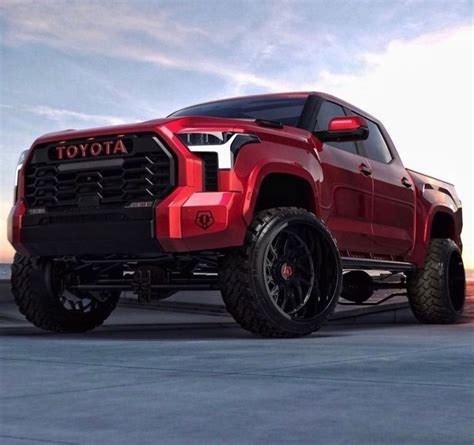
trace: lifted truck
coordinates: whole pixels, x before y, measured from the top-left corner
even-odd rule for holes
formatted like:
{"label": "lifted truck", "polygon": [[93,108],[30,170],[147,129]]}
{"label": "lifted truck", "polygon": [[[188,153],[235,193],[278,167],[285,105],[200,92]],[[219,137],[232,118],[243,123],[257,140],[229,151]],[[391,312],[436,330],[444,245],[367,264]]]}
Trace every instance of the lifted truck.
{"label": "lifted truck", "polygon": [[[77,131],[69,130],[42,136],[23,154],[18,165],[14,206],[9,217],[9,240],[16,250],[12,273],[13,292],[20,311],[36,326],[53,331],[87,331],[101,324],[116,307],[121,291],[134,291],[141,302],[165,298],[182,289],[220,289],[227,309],[243,328],[266,337],[290,337],[306,335],[320,328],[333,312],[340,295],[357,305],[365,302],[377,287],[405,287],[416,318],[425,323],[454,323],[461,317],[465,295],[465,279],[461,253],[462,206],[452,185],[405,168],[385,127],[373,116],[331,95],[310,92],[264,95],[223,100],[185,108],[165,118],[137,124]],[[366,270],[380,270],[402,278],[397,282],[376,284]]]}

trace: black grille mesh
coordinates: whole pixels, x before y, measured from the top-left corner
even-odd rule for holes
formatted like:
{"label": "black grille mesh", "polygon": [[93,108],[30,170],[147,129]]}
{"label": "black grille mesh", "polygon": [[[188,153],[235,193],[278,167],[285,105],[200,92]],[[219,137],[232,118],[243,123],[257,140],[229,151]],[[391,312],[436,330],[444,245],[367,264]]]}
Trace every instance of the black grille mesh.
{"label": "black grille mesh", "polygon": [[199,153],[194,153],[200,157],[203,163],[204,189],[206,191],[218,191],[218,157],[217,153],[213,152],[203,152]]}
{"label": "black grille mesh", "polygon": [[[90,158],[79,160],[61,160],[51,159],[56,143],[36,147],[33,158],[26,171],[25,180],[25,198],[28,208],[43,207],[56,210],[81,207],[104,207],[123,206],[135,201],[150,201],[163,198],[173,189],[175,170],[174,160],[171,154],[156,136],[150,134],[126,135],[128,144],[132,147],[129,154],[125,155]],[[68,144],[78,144],[82,141],[68,141]],[[112,137],[103,138],[111,141]],[[100,142],[100,137],[96,141]]]}

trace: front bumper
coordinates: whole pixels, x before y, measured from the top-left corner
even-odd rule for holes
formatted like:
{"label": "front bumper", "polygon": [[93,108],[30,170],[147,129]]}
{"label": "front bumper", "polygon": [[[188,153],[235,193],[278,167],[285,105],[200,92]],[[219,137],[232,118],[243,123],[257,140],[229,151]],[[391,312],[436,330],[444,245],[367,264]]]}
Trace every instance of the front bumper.
{"label": "front bumper", "polygon": [[180,187],[155,208],[156,237],[166,252],[181,252],[220,249],[230,247],[239,246],[243,244],[246,231],[246,225],[242,215],[243,201],[243,194],[239,192],[194,192],[185,187]]}
{"label": "front bumper", "polygon": [[146,208],[103,210],[93,209],[68,212],[55,212],[40,214],[30,214],[22,200],[18,201],[9,215],[8,228],[8,237],[15,250],[25,255],[46,256],[68,256],[120,254],[133,256],[154,255],[164,252],[186,252],[218,249],[241,245],[244,239],[246,228],[242,215],[242,194],[237,192],[199,192],[187,187],[178,187],[174,192],[154,207]]}
{"label": "front bumper", "polygon": [[[10,242],[17,251],[25,255],[46,256],[60,256],[121,254],[134,256],[153,255],[163,252],[186,252],[218,249],[242,245],[246,231],[246,224],[242,215],[244,196],[241,189],[234,184],[230,188],[228,180],[222,180],[223,188],[234,191],[203,192],[203,167],[201,159],[193,155],[180,141],[176,134],[190,123],[185,119],[179,119],[165,124],[147,123],[123,129],[123,134],[156,134],[165,147],[169,147],[172,155],[176,180],[171,191],[159,196],[153,207],[128,209],[129,203],[109,205],[97,204],[97,200],[79,204],[72,203],[68,209],[58,209],[45,203],[30,203],[30,207],[45,207],[49,210],[41,215],[30,214],[25,201],[25,167],[21,170],[19,192],[20,199],[14,206],[9,217],[8,229]],[[68,140],[84,140],[90,137],[102,139],[118,132],[115,128],[102,131],[68,133],[64,138]],[[48,144],[56,140],[56,136],[35,142],[26,166],[36,152],[34,148],[40,144]],[[152,150],[147,146],[139,146],[145,150]],[[34,199],[42,198],[35,195]]]}
{"label": "front bumper", "polygon": [[116,254],[136,254],[149,251],[158,252],[162,249],[154,235],[154,228],[152,216],[152,209],[142,209],[92,210],[86,213],[85,211],[55,212],[40,214],[29,214],[21,200],[12,210],[9,219],[9,241],[17,251],[23,254],[39,256],[97,255]]}

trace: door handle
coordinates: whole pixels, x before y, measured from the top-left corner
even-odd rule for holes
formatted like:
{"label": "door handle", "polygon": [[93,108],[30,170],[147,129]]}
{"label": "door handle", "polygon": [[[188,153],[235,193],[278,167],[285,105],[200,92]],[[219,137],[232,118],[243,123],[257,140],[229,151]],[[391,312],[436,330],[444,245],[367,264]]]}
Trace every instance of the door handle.
{"label": "door handle", "polygon": [[407,188],[411,188],[412,186],[412,185],[407,177],[403,177],[401,180],[401,183]]}
{"label": "door handle", "polygon": [[372,175],[372,171],[366,164],[362,163],[359,166],[359,170],[362,174],[366,176],[370,176]]}

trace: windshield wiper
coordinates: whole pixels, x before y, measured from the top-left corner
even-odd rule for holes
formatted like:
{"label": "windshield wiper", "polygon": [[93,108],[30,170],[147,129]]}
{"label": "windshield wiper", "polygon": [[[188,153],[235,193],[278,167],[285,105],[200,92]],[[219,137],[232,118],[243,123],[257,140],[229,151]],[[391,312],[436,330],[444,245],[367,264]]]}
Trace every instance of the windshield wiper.
{"label": "windshield wiper", "polygon": [[262,119],[255,119],[255,123],[258,125],[266,127],[283,129],[284,125],[281,122],[277,121]]}

